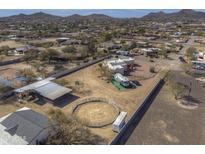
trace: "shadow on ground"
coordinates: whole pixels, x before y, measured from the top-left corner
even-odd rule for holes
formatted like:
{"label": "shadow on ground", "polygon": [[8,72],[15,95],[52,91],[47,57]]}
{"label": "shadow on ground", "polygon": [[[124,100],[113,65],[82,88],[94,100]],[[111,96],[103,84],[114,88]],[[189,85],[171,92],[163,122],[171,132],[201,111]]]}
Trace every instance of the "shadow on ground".
{"label": "shadow on ground", "polygon": [[134,130],[138,125],[145,114],[151,105],[153,101],[154,101],[156,97],[159,93],[165,82],[162,79],[161,82],[159,86],[157,88],[147,99],[141,106],[136,113],[133,118],[131,124],[128,125],[126,130],[124,132],[122,136],[121,136],[116,140],[111,143],[112,144],[122,145],[126,143],[128,139]]}
{"label": "shadow on ground", "polygon": [[61,108],[62,108],[67,105],[79,98],[78,96],[70,94],[67,94],[59,98],[54,101],[53,105],[58,107]]}

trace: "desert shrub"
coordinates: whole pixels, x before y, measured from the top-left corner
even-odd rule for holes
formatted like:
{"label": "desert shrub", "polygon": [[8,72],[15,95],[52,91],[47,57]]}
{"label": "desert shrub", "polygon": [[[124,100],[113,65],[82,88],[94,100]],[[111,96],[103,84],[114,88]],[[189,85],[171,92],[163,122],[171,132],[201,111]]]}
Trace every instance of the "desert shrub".
{"label": "desert shrub", "polygon": [[189,73],[192,68],[192,67],[191,63],[183,63],[182,62],[181,67],[184,71],[185,73],[189,74]]}
{"label": "desert shrub", "polygon": [[149,70],[151,73],[155,73],[156,71],[155,72],[155,67],[154,66],[150,66]]}
{"label": "desert shrub", "polygon": [[173,74],[170,73],[172,72],[170,72],[167,77],[168,81],[167,79],[168,83],[168,85],[169,85],[173,94],[175,98],[175,99],[179,99],[183,97],[186,89],[186,86],[181,83],[175,81],[174,77],[173,79]]}
{"label": "desert shrub", "polygon": [[0,54],[2,54],[6,55],[9,50],[10,50],[9,46],[1,46],[0,49]]}
{"label": "desert shrub", "polygon": [[197,51],[197,49],[193,47],[191,47],[187,49],[185,55],[189,61],[194,60],[196,60],[196,56],[195,55]]}
{"label": "desert shrub", "polygon": [[19,73],[18,71],[17,75],[22,76],[24,76],[27,80],[26,81],[27,83],[31,83],[31,82],[35,81],[35,79],[37,76],[35,72],[30,68],[27,68],[19,70]]}
{"label": "desert shrub", "polygon": [[73,118],[69,118],[70,116],[65,115],[61,110],[57,109],[50,112],[52,121],[54,121],[57,123],[57,127],[54,127],[55,133],[55,135],[49,135],[46,144],[51,145],[79,145],[98,144],[104,144],[106,143],[104,139],[90,132],[91,131],[78,122],[72,117]]}
{"label": "desert shrub", "polygon": [[72,53],[76,52],[76,48],[73,46],[67,46],[65,47],[61,50],[65,53]]}
{"label": "desert shrub", "polygon": [[69,82],[65,79],[59,79],[55,81],[57,84],[64,86],[69,85]]}
{"label": "desert shrub", "polygon": [[98,64],[100,73],[103,78],[104,76],[109,83],[113,78],[114,74],[114,72],[110,70],[106,67],[101,64]]}
{"label": "desert shrub", "polygon": [[54,42],[38,42],[34,43],[31,43],[31,45],[38,47],[50,48],[51,47],[54,45]]}

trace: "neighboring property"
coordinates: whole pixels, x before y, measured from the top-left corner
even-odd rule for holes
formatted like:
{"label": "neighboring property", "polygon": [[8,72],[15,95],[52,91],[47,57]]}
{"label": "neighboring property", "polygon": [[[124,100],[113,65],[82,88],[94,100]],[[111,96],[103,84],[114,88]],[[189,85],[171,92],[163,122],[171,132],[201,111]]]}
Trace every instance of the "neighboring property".
{"label": "neighboring property", "polygon": [[47,139],[48,135],[52,134],[54,133],[53,128],[54,125],[52,125],[49,119],[43,115],[34,111],[29,108],[24,107],[20,109],[1,118],[0,119],[0,145],[28,145],[43,144],[43,142]]}
{"label": "neighboring property", "polygon": [[104,65],[108,67],[108,68],[116,73],[124,74],[128,71],[131,71],[133,69],[134,63],[134,59],[130,57],[121,56],[123,57],[109,59],[104,61]]}
{"label": "neighboring property", "polygon": [[116,54],[124,56],[128,56],[130,54],[129,51],[122,50],[118,50],[117,52],[116,50]]}
{"label": "neighboring property", "polygon": [[66,37],[60,37],[62,38],[58,38],[55,40],[59,43],[60,43],[64,42],[71,39]]}
{"label": "neighboring property", "polygon": [[203,52],[198,52],[198,54],[196,56],[197,60],[200,61],[205,61],[205,53]]}
{"label": "neighboring property", "polygon": [[15,93],[20,94],[25,92],[26,91],[31,90],[38,95],[53,103],[59,98],[71,92],[72,90],[68,88],[61,86],[55,83],[45,79],[46,80],[42,80],[26,86],[15,90]]}
{"label": "neighboring property", "polygon": [[192,68],[199,70],[205,70],[205,53],[203,52],[197,52],[199,53],[195,54],[196,58],[196,60],[191,61],[192,65]]}
{"label": "neighboring property", "polygon": [[158,51],[162,49],[156,48],[141,48],[140,51],[142,54],[143,52],[145,56],[154,57],[158,57]]}
{"label": "neighboring property", "polygon": [[28,51],[32,49],[36,49],[35,48],[29,45],[24,46],[20,47],[19,47],[13,50],[8,51],[8,55],[13,55],[18,56],[19,55],[23,55]]}

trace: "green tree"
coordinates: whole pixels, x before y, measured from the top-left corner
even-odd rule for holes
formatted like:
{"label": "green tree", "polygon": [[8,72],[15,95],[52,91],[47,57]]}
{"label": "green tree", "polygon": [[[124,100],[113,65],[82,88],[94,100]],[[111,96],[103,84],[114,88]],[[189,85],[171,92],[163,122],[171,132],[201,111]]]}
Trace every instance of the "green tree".
{"label": "green tree", "polygon": [[185,55],[189,61],[194,60],[196,60],[195,53],[196,55],[197,49],[193,47],[189,47],[186,51]]}
{"label": "green tree", "polygon": [[28,68],[20,70],[19,69],[18,75],[26,77],[27,81],[27,83],[30,83],[34,81],[36,77],[36,75],[32,69]]}
{"label": "green tree", "polygon": [[107,32],[102,34],[103,41],[106,41],[104,42],[109,41],[112,39],[112,34]]}
{"label": "green tree", "polygon": [[53,59],[55,57],[59,56],[59,52],[54,49],[47,49],[47,53],[48,57],[47,55],[48,59],[49,64],[52,58]]}
{"label": "green tree", "polygon": [[114,72],[110,70],[106,67],[101,64],[98,64],[99,68],[99,69],[101,76],[105,77],[108,82],[109,82],[113,79],[114,73]]}
{"label": "green tree", "polygon": [[173,74],[169,73],[167,76],[168,80],[168,84],[170,87],[173,94],[176,100],[177,99],[181,99],[183,96],[186,89],[186,86],[178,82],[176,82],[173,76]]}
{"label": "green tree", "polygon": [[159,55],[165,58],[168,58],[168,53],[166,49],[160,49],[162,50],[158,50],[158,55]]}
{"label": "green tree", "polygon": [[73,46],[67,46],[65,47],[61,50],[65,53],[72,53],[76,52],[76,48]]}
{"label": "green tree", "polygon": [[96,45],[97,41],[93,39],[89,41],[87,46],[88,50],[88,52],[92,54],[96,52],[97,50]]}

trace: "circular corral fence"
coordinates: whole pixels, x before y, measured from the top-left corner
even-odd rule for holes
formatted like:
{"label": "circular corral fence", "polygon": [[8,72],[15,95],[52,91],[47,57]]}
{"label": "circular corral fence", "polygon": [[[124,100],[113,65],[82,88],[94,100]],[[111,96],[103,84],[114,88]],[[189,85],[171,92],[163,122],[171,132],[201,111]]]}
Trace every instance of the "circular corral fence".
{"label": "circular corral fence", "polygon": [[114,101],[103,98],[93,97],[89,98],[88,98],[78,101],[75,105],[72,110],[72,115],[80,122],[85,125],[89,127],[98,128],[106,126],[112,124],[120,113],[120,109],[116,104]]}

